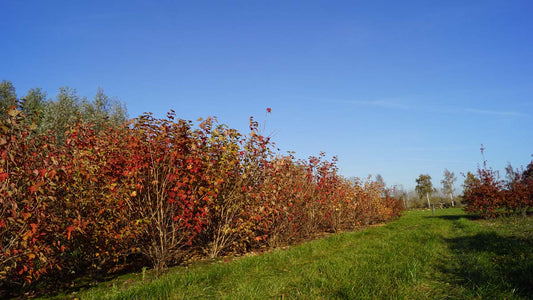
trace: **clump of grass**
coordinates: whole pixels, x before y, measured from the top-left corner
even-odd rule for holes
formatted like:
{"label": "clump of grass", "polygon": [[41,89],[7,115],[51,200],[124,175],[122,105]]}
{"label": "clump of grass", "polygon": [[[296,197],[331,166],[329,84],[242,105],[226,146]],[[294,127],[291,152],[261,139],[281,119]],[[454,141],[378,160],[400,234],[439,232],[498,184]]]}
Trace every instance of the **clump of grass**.
{"label": "clump of grass", "polygon": [[396,222],[358,232],[349,232],[333,235],[284,250],[276,250],[265,254],[234,259],[224,259],[201,262],[187,267],[176,267],[160,278],[154,279],[145,272],[129,275],[128,279],[120,278],[115,282],[114,288],[105,283],[75,295],[62,295],[67,298],[94,299],[177,299],[204,298],[231,299],[296,298],[346,298],[350,299],[381,298],[416,299],[439,298],[488,298],[526,299],[533,297],[533,255],[531,251],[533,244],[533,223],[532,219],[473,220],[458,209],[436,210],[435,216],[429,211],[411,211]]}

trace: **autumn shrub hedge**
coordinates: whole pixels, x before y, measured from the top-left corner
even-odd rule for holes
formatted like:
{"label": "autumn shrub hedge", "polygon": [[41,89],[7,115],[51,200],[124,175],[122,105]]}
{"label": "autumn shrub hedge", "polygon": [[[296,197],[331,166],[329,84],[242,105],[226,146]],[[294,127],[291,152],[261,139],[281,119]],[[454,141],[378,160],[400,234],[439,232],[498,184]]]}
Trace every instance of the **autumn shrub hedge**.
{"label": "autumn shrub hedge", "polygon": [[187,259],[202,257],[215,257],[222,254],[241,254],[261,248],[292,244],[312,237],[322,232],[332,232],[387,221],[398,216],[403,208],[400,201],[384,195],[384,188],[371,181],[349,181],[337,173],[336,159],[329,161],[324,154],[304,160],[297,160],[294,156],[277,154],[270,139],[260,134],[257,122],[250,118],[250,133],[245,135],[210,118],[202,121],[196,126],[190,121],[176,119],[172,110],[164,120],[145,114],[122,126],[109,126],[98,130],[90,124],[81,121],[67,129],[64,141],[55,142],[49,133],[37,133],[22,112],[13,105],[0,123],[0,287],[3,291],[30,288],[37,282],[48,282],[54,278],[66,283],[79,276],[94,272],[107,273],[130,263],[133,257],[148,263],[160,272],[170,265],[177,264]]}
{"label": "autumn shrub hedge", "polygon": [[533,160],[525,170],[514,170],[510,165],[507,169],[507,181],[501,179],[498,172],[488,167],[484,164],[484,168],[479,168],[475,176],[470,175],[465,182],[465,187],[463,201],[466,205],[464,209],[469,212],[480,214],[482,217],[489,218],[495,217],[501,214],[520,214],[525,217],[528,211],[533,205]]}

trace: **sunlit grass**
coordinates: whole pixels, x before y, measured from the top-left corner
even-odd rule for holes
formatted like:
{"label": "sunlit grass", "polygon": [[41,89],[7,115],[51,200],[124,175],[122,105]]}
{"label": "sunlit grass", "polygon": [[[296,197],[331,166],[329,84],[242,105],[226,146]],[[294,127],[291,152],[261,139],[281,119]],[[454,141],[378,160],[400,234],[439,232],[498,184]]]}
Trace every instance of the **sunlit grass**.
{"label": "sunlit grass", "polygon": [[228,299],[303,298],[385,299],[470,298],[527,299],[533,297],[533,220],[529,219],[503,219],[495,221],[472,220],[459,209],[437,210],[435,217],[430,211],[409,211],[399,220],[383,226],[370,228],[363,231],[337,234],[284,250],[275,250],[267,254],[197,263],[188,267],[176,267],[160,278],[154,279],[150,274],[131,274],[78,293],[59,296],[65,298],[98,299]]}

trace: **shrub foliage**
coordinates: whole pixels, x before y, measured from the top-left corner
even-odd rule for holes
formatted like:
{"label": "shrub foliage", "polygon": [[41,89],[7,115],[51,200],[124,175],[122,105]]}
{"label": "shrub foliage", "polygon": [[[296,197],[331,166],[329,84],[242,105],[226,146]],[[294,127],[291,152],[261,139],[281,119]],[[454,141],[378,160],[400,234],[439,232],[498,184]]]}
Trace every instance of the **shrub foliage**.
{"label": "shrub foliage", "polygon": [[483,168],[478,168],[477,174],[468,173],[465,180],[463,201],[466,205],[465,210],[472,213],[477,213],[486,218],[492,218],[502,213],[509,214],[520,214],[525,217],[528,211],[533,205],[533,162],[532,160],[525,170],[513,169],[510,165],[506,168],[507,176],[507,181],[501,179],[498,172],[488,167],[484,164]]}
{"label": "shrub foliage", "polygon": [[324,154],[299,161],[293,156],[276,154],[272,142],[260,133],[257,122],[250,118],[250,133],[243,134],[209,118],[195,125],[190,121],[177,119],[172,111],[162,120],[146,114],[122,125],[96,125],[80,120],[68,128],[60,142],[53,140],[57,133],[36,131],[35,125],[13,104],[0,121],[0,290],[26,289],[40,282],[49,282],[54,278],[66,284],[82,274],[111,272],[131,263],[137,257],[159,271],[192,258],[218,256],[224,254],[240,254],[262,248],[292,244],[315,236],[319,233],[353,229],[358,226],[387,221],[398,216],[402,209],[401,203],[388,195],[378,183],[370,181],[349,181],[337,173],[336,159],[327,160]]}

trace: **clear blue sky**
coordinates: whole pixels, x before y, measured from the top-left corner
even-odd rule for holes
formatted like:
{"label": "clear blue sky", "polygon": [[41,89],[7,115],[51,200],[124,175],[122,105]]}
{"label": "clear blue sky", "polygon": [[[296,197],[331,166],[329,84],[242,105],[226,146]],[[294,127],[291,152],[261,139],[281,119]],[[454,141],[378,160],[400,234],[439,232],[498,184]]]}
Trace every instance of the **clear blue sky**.
{"label": "clear blue sky", "polygon": [[419,174],[428,173],[439,188],[444,167],[454,171],[462,182],[459,172],[474,171],[482,160],[479,149],[483,142],[488,165],[501,170],[509,162],[518,167],[529,163],[533,149],[533,2],[528,1],[195,1],[32,1],[4,0],[0,3],[0,77],[13,82],[20,96],[38,85],[54,98],[60,86],[75,87],[80,95],[92,98],[100,85],[107,94],[125,102],[131,118],[149,110],[162,118],[170,108],[176,110],[179,117],[194,120],[200,117],[217,116],[220,121],[245,132],[251,115],[263,122],[266,107],[273,108],[265,129],[283,151],[293,151],[302,158],[324,151],[330,156],[338,155],[341,173],[348,177],[381,174],[389,185],[399,184],[412,189]]}

